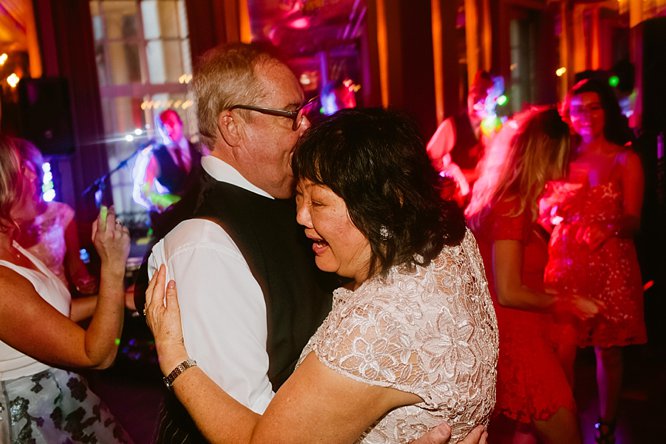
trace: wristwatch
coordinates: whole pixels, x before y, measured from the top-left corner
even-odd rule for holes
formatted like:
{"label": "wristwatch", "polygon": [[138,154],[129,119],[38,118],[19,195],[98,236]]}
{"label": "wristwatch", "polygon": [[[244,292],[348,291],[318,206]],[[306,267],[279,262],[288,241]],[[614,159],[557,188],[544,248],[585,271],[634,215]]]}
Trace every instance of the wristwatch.
{"label": "wristwatch", "polygon": [[162,379],[164,383],[168,389],[171,389],[176,378],[182,374],[186,370],[197,365],[196,361],[191,359],[182,362],[171,371],[167,376]]}

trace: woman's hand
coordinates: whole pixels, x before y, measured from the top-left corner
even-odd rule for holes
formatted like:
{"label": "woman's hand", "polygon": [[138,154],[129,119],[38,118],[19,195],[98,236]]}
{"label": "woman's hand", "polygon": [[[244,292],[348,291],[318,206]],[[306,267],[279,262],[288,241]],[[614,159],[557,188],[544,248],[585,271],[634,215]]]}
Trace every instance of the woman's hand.
{"label": "woman's hand", "polygon": [[129,254],[130,244],[129,230],[117,219],[113,207],[107,209],[103,206],[97,219],[93,224],[92,231],[92,240],[99,255],[103,266],[111,267],[112,271],[121,271],[124,276],[126,262]]}
{"label": "woman's hand", "polygon": [[589,320],[595,317],[604,306],[602,302],[598,300],[577,295],[573,295],[570,301],[570,309],[572,314],[577,318],[583,321]]}
{"label": "woman's hand", "polygon": [[[409,444],[448,444],[451,436],[451,428],[444,422],[429,431],[418,439]],[[478,426],[472,430],[459,444],[487,444],[488,434],[484,426]]]}
{"label": "woman's hand", "polygon": [[184,343],[182,328],[175,281],[170,280],[166,287],[166,298],[165,294],[166,266],[161,265],[157,273],[152,276],[146,291],[146,300],[144,314],[149,327],[154,336],[161,369],[166,376],[179,364],[189,358]]}
{"label": "woman's hand", "polygon": [[589,320],[598,315],[599,311],[604,308],[603,302],[593,298],[586,297],[576,294],[565,297],[560,296],[554,291],[546,289],[547,293],[552,295],[555,299],[555,303],[552,310],[557,318],[570,318],[572,317],[578,320],[585,321]]}
{"label": "woman's hand", "polygon": [[576,232],[576,241],[580,244],[584,244],[588,245],[589,249],[593,251],[600,247],[605,242],[614,235],[614,230],[608,225],[597,223],[593,223],[589,225],[581,226]]}

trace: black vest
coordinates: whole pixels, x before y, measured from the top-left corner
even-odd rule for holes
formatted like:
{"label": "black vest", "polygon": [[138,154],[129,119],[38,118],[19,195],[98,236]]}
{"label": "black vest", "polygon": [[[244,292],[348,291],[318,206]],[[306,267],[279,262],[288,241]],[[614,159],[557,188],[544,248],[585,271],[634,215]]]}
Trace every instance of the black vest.
{"label": "black vest", "polygon": [[295,221],[296,210],[292,200],[270,199],[230,184],[219,182],[211,178],[213,182],[205,185],[201,204],[195,212],[196,217],[213,219],[223,227],[239,248],[263,292],[267,310],[268,334],[267,349],[270,361],[268,375],[276,391],[294,370],[295,362],[309,339],[331,309],[331,289],[325,280],[331,276],[320,272],[316,267],[310,243]]}
{"label": "black vest", "polygon": [[[211,219],[220,224],[236,243],[263,292],[267,313],[268,337],[266,346],[269,357],[268,375],[275,392],[292,372],[303,348],[331,309],[331,292],[338,280],[332,275],[320,272],[315,265],[311,245],[295,221],[295,207],[292,200],[270,199],[227,183],[217,181],[204,172],[201,193],[198,207],[195,211],[195,217]],[[157,439],[158,443],[182,442],[191,443],[206,442],[183,407],[178,402],[174,396],[169,396],[161,413]]]}
{"label": "black vest", "polygon": [[200,167],[201,155],[198,150],[194,148],[192,144],[188,142],[189,151],[191,160],[191,166],[190,171],[183,170],[176,164],[165,145],[160,145],[156,148],[154,148],[152,153],[158,163],[159,169],[156,177],[160,184],[166,187],[171,194],[182,195],[189,186],[193,176],[197,174],[197,171]]}

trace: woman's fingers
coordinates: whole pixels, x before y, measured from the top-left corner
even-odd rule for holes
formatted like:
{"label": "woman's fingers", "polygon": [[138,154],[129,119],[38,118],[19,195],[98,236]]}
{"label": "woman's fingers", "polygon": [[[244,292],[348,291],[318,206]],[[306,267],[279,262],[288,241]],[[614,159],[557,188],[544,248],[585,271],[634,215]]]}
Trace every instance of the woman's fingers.
{"label": "woman's fingers", "polygon": [[106,222],[105,226],[106,232],[111,232],[114,230],[115,226],[116,219],[116,215],[113,207],[110,207],[106,218]]}
{"label": "woman's fingers", "polygon": [[146,292],[146,322],[155,336],[157,326],[159,323],[159,317],[158,313],[164,308],[163,299],[164,301],[164,288],[165,274],[166,272],[163,264],[158,271],[153,277],[154,281],[154,285]]}
{"label": "woman's fingers", "polygon": [[423,435],[419,438],[411,442],[410,444],[446,444],[449,442],[451,435],[451,429],[447,423],[443,422],[434,428],[430,430]]}
{"label": "woman's fingers", "polygon": [[103,205],[100,208],[100,212],[98,216],[99,224],[99,228],[103,233],[106,229],[107,224],[106,222],[108,214],[108,207],[107,207]]}
{"label": "woman's fingers", "polygon": [[485,443],[487,439],[487,433],[484,426],[479,425],[472,430],[460,443],[461,444]]}
{"label": "woman's fingers", "polygon": [[594,298],[590,298],[579,296],[575,296],[574,298],[575,307],[577,310],[577,317],[583,320],[589,320],[597,316],[600,310],[601,310],[606,306],[599,300]]}
{"label": "woman's fingers", "polygon": [[174,308],[178,309],[177,294],[175,281],[172,279],[167,283],[166,296],[165,306],[168,308]]}
{"label": "woman's fingers", "polygon": [[91,240],[94,242],[96,234],[98,230],[99,219],[99,215],[98,217],[94,222],[93,220],[92,229]]}
{"label": "woman's fingers", "polygon": [[606,307],[605,303],[601,300],[596,298],[592,298],[592,301],[596,304],[597,310],[597,312],[606,308]]}
{"label": "woman's fingers", "polygon": [[129,234],[129,230],[118,217],[114,214],[115,218],[113,226],[114,230],[114,234],[121,236],[125,234]]}
{"label": "woman's fingers", "polygon": [[155,282],[157,278],[157,273],[156,273],[150,278],[149,283],[145,292],[144,315],[151,303],[152,297],[152,292],[155,285]]}
{"label": "woman's fingers", "polygon": [[150,281],[145,293],[145,310],[147,311],[152,308],[152,302],[155,289],[159,278],[161,273],[165,273],[165,266],[161,265],[156,273],[154,273]]}

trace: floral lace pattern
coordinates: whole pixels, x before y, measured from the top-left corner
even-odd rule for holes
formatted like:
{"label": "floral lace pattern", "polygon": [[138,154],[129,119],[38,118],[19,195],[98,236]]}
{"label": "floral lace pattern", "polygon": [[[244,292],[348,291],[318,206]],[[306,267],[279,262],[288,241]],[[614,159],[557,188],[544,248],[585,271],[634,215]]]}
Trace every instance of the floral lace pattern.
{"label": "floral lace pattern", "polygon": [[304,349],[300,361],[313,351],[320,361],[340,374],[364,383],[394,388],[420,396],[424,402],[395,409],[382,418],[362,436],[360,443],[400,443],[412,441],[444,420],[452,427],[452,442],[462,439],[475,425],[487,423],[494,406],[498,341],[497,324],[485,277],[482,260],[473,236],[469,231],[459,246],[446,248],[426,267],[416,266],[413,270],[405,266],[393,267],[386,277],[374,277],[365,282],[355,292],[340,288],[334,292],[332,311]]}
{"label": "floral lace pattern", "polygon": [[65,273],[64,262],[66,251],[65,238],[64,233],[67,226],[74,217],[74,210],[66,204],[57,202],[49,202],[46,212],[37,216],[33,224],[33,229],[36,230],[36,236],[39,240],[36,244],[26,249],[32,253],[44,263],[63,283],[69,289],[69,284]]}

